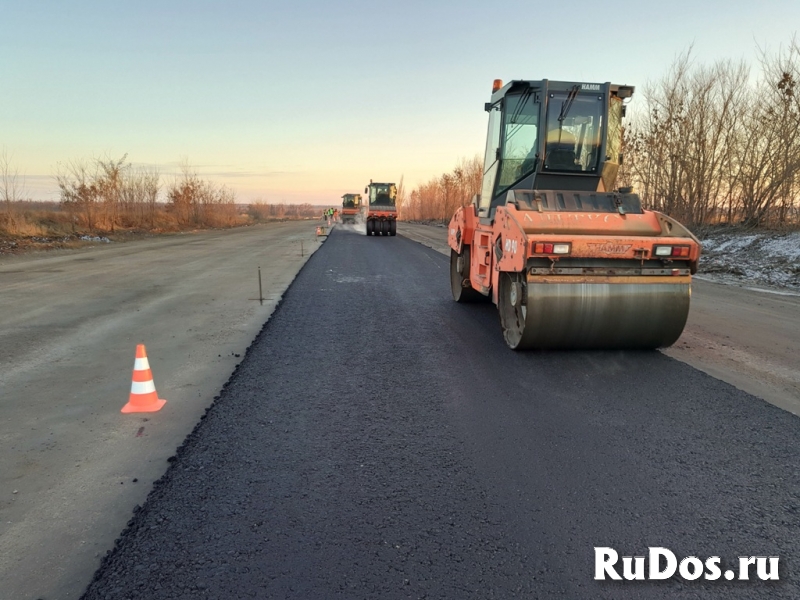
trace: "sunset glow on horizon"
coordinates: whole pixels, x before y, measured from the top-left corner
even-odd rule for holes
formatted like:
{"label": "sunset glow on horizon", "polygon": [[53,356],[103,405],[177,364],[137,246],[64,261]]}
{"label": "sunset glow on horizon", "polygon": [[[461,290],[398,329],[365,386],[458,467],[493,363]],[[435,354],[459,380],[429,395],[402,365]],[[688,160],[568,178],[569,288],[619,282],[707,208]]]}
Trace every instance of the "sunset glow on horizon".
{"label": "sunset glow on horizon", "polygon": [[70,3],[9,1],[0,28],[0,66],[5,91],[0,104],[0,146],[24,180],[28,198],[36,200],[59,200],[55,176],[68,162],[108,157],[158,169],[164,181],[172,180],[186,161],[199,176],[234,190],[238,201],[335,204],[344,192],[360,192],[369,179],[404,182],[407,190],[453,168],[460,160],[483,154],[486,117],[482,107],[489,97],[493,79],[551,79],[628,84],[641,88],[666,72],[676,55],[690,48],[698,62],[744,59],[756,68],[758,45],[773,50],[791,40],[800,20],[800,4],[794,0],[769,0],[759,3],[677,1],[657,8],[628,0],[611,5],[582,1],[570,4],[509,1],[500,5],[417,0],[401,3],[349,0],[339,3],[311,0],[288,3],[246,1],[220,2],[158,2],[151,0],[124,4],[84,1]]}

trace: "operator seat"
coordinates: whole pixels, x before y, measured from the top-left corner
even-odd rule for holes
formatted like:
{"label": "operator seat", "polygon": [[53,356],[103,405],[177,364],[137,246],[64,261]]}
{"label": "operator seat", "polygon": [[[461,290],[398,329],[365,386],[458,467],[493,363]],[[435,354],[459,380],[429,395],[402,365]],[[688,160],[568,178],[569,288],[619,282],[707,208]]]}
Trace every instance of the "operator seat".
{"label": "operator seat", "polygon": [[576,164],[576,155],[575,151],[576,143],[576,139],[574,135],[567,130],[559,128],[548,130],[545,163],[546,168],[555,169],[575,170]]}
{"label": "operator seat", "polygon": [[576,164],[576,154],[574,150],[562,147],[551,148],[546,158],[545,164],[547,168],[554,169],[560,169],[575,170]]}

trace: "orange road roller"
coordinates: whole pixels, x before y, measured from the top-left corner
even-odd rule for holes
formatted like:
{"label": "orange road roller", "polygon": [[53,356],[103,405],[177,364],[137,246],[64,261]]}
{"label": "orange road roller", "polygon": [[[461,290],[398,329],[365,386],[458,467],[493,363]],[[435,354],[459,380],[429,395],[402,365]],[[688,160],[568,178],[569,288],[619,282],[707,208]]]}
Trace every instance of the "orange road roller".
{"label": "orange road roller", "polygon": [[490,101],[485,106],[489,119],[481,193],[468,206],[459,208],[449,223],[448,242],[451,249],[450,276],[452,295],[457,303],[490,299],[497,306],[505,342],[513,349],[650,349],[672,345],[680,336],[688,317],[692,274],[696,273],[701,251],[699,240],[685,227],[665,214],[642,208],[641,198],[629,188],[615,188],[622,157],[623,116],[634,87],[607,83],[539,81],[513,81],[505,85],[496,79]]}

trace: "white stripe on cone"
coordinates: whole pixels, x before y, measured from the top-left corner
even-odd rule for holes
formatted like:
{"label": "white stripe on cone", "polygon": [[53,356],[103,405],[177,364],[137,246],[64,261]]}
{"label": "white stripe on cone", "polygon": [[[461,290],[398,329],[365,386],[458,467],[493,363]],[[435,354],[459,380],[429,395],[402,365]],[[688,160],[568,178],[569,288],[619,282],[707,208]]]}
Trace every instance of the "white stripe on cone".
{"label": "white stripe on cone", "polygon": [[133,370],[140,370],[138,371],[149,369],[149,363],[147,357],[142,358],[136,358]]}
{"label": "white stripe on cone", "polygon": [[131,394],[147,394],[155,391],[155,387],[152,379],[145,382],[139,382],[133,381],[131,387]]}

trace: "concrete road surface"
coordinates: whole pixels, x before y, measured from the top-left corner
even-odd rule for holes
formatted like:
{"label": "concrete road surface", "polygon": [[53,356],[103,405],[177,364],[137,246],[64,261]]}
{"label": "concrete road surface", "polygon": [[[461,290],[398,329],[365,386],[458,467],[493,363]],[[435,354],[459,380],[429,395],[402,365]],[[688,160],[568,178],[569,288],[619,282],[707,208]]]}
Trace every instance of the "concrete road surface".
{"label": "concrete road surface", "polygon": [[[504,344],[493,305],[456,305],[450,298],[447,257],[400,236],[372,238],[336,230],[303,269],[222,394],[183,447],[87,590],[85,599],[272,598],[305,600],[338,598],[569,599],[767,599],[800,597],[800,477],[800,421],[793,415],[659,352],[512,352]],[[620,556],[645,556],[651,546],[668,548],[676,557],[721,557],[721,574],[730,570],[735,580],[675,577],[667,581],[595,581],[595,546],[613,547]],[[778,581],[761,581],[751,566],[749,581],[739,581],[738,556],[779,557]]]}
{"label": "concrete road surface", "polygon": [[[293,222],[223,231],[164,236],[141,241],[74,251],[1,258],[0,263],[0,518],[0,598],[18,600],[40,598],[51,600],[76,598],[130,516],[135,504],[143,502],[153,482],[163,474],[169,457],[197,423],[309,255],[319,247],[312,222]],[[130,390],[135,349],[138,342],[146,345],[157,391],[168,403],[159,413],[120,415]],[[264,304],[258,302],[257,267],[262,269]]]}
{"label": "concrete road surface", "polygon": [[[667,355],[686,363],[795,414],[800,416],[800,312],[800,294],[787,291],[740,287],[715,283],[698,276],[693,279],[690,314],[684,333],[676,344],[662,351]],[[398,233],[450,256],[446,228],[400,222]]]}

